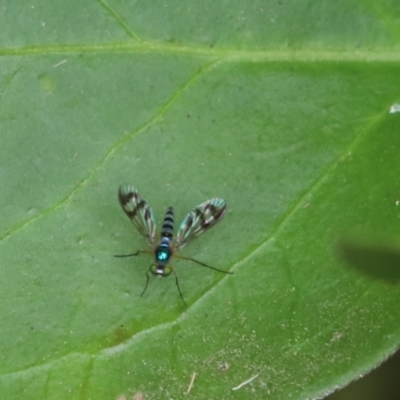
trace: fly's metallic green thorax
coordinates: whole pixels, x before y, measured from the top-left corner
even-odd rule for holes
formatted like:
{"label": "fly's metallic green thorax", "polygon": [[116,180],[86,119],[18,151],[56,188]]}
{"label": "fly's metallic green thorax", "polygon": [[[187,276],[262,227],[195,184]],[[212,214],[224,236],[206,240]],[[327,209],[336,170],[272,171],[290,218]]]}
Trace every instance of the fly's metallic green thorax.
{"label": "fly's metallic green thorax", "polygon": [[[149,271],[153,274],[165,277],[173,273],[176,279],[176,283],[180,296],[185,304],[175,270],[170,264],[170,259],[174,256],[178,258],[185,259],[195,262],[199,265],[225,273],[231,274],[231,272],[221,270],[210,266],[194,259],[178,255],[175,253],[195,238],[213,226],[223,218],[226,210],[226,204],[224,200],[220,198],[213,198],[199,205],[185,217],[181,224],[175,237],[173,232],[174,226],[174,214],[172,206],[168,208],[164,218],[160,236],[160,239],[157,239],[155,220],[153,212],[147,201],[143,199],[137,190],[131,185],[123,185],[119,187],[118,198],[122,208],[128,217],[148,243],[152,251],[144,250],[140,250],[132,254],[119,256],[116,257],[124,257],[135,256],[142,252],[151,253],[155,256],[154,263],[150,266]],[[146,290],[150,276],[146,273],[147,279],[145,288],[142,293],[142,296]]]}
{"label": "fly's metallic green thorax", "polygon": [[159,246],[155,249],[155,258],[157,265],[166,265],[171,257],[172,255],[171,247],[169,242],[161,242]]}
{"label": "fly's metallic green thorax", "polygon": [[163,238],[161,242],[157,247],[154,252],[155,258],[155,269],[151,269],[151,272],[156,275],[166,276],[166,272],[165,267],[167,266],[172,255],[172,250],[170,244],[169,239],[165,238]]}

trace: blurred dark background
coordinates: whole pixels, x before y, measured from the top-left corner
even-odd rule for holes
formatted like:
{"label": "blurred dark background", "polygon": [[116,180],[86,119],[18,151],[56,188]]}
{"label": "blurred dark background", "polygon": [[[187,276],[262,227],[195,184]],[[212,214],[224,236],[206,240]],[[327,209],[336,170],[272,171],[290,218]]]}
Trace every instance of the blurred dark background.
{"label": "blurred dark background", "polygon": [[344,388],[335,392],[323,400],[400,400],[400,378],[399,374],[400,368],[400,350],[390,358],[379,367],[363,377],[351,383],[351,384]]}

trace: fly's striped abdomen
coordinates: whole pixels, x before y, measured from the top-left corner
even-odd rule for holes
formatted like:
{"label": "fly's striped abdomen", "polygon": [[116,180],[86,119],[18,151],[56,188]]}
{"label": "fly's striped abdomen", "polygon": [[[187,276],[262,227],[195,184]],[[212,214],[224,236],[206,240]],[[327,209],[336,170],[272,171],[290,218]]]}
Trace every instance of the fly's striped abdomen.
{"label": "fly's striped abdomen", "polygon": [[172,238],[173,236],[174,222],[174,215],[173,208],[169,207],[165,215],[161,232],[161,236],[164,237]]}

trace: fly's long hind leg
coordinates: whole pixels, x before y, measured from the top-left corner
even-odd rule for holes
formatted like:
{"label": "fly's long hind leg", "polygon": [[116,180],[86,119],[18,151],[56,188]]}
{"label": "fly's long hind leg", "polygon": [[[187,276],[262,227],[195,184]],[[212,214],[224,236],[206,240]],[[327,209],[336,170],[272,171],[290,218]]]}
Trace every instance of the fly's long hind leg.
{"label": "fly's long hind leg", "polygon": [[178,277],[174,269],[171,265],[168,266],[172,269],[171,270],[175,276],[176,284],[181,298],[186,307],[188,307],[188,306],[184,299],[180,288],[179,283]]}
{"label": "fly's long hind leg", "polygon": [[141,294],[140,296],[141,298],[144,294],[147,288],[149,281],[149,276],[147,271],[145,274],[147,278],[146,283],[144,289]]}
{"label": "fly's long hind leg", "polygon": [[234,274],[233,272],[222,270],[211,266],[199,261],[192,258],[186,257],[178,254],[174,254],[174,257],[180,259],[192,261],[200,265],[217,271],[222,273],[229,274]]}

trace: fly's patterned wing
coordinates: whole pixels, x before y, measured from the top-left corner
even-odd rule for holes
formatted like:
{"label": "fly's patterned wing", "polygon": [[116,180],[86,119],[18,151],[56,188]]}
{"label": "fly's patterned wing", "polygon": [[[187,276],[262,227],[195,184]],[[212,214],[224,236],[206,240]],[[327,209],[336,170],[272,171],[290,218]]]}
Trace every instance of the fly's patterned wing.
{"label": "fly's patterned wing", "polygon": [[224,215],[227,206],[224,200],[220,198],[214,198],[199,205],[184,218],[178,230],[175,240],[175,247],[179,249],[185,246],[189,242],[201,234],[209,229],[222,219]]}
{"label": "fly's patterned wing", "polygon": [[119,186],[118,194],[118,198],[122,208],[131,221],[146,240],[149,245],[153,246],[155,242],[156,230],[156,226],[153,212],[147,201],[143,199],[139,193],[132,185],[127,184]]}

